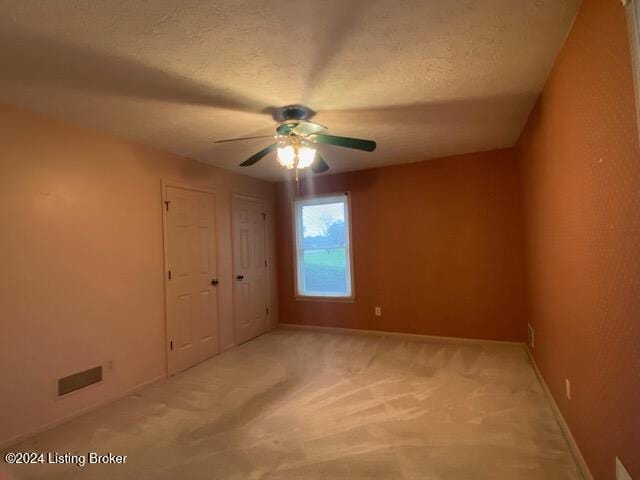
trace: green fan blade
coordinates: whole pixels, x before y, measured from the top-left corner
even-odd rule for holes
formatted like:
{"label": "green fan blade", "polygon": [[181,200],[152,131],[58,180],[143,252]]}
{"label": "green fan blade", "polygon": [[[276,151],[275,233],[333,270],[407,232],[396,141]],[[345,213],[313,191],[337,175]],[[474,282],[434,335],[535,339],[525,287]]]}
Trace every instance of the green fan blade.
{"label": "green fan blade", "polygon": [[299,136],[308,136],[319,132],[328,128],[315,122],[301,121],[291,132]]}
{"label": "green fan blade", "polygon": [[369,140],[360,139],[322,134],[315,134],[308,138],[316,143],[325,144],[329,144],[347,148],[357,149],[370,152],[375,150],[376,146],[376,142]]}
{"label": "green fan blade", "polygon": [[253,139],[266,138],[272,138],[275,136],[271,135],[262,135],[260,136],[255,136],[238,138],[228,139],[216,141],[212,143],[221,143],[237,141]]}
{"label": "green fan blade", "polygon": [[246,166],[250,166],[256,163],[265,156],[278,147],[278,143],[274,143],[255,154],[240,164],[240,166],[244,167]]}
{"label": "green fan blade", "polygon": [[287,136],[295,129],[298,124],[297,122],[294,122],[290,123],[283,123],[277,126],[276,131],[279,135],[286,136]]}
{"label": "green fan blade", "polygon": [[316,154],[316,158],[312,164],[311,165],[311,170],[315,173],[321,173],[326,171],[330,168],[329,166],[322,158],[317,152]]}

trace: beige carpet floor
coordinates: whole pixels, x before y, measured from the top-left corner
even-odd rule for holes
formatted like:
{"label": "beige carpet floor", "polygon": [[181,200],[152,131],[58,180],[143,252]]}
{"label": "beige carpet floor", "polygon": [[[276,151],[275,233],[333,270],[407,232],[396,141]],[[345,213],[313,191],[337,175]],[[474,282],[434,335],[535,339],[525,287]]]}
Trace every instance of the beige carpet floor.
{"label": "beige carpet floor", "polygon": [[54,465],[15,465],[9,469],[10,478],[25,479],[429,479],[438,480],[492,479],[545,480],[582,478],[523,346],[344,333],[306,331],[281,328],[251,341],[169,379],[12,447],[10,451],[63,452],[111,452],[128,456],[125,465],[89,465],[82,467]]}

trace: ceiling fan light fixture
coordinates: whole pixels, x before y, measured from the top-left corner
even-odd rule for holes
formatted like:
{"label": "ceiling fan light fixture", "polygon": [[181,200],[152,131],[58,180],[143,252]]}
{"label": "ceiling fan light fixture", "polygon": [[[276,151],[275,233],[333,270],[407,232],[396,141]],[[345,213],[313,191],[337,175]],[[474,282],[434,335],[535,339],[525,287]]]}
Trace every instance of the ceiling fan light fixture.
{"label": "ceiling fan light fixture", "polygon": [[[315,173],[322,173],[327,171],[330,167],[316,151],[315,144],[327,144],[335,146],[369,152],[376,150],[376,141],[339,136],[322,133],[327,127],[309,120],[315,112],[306,107],[299,105],[292,105],[276,109],[274,119],[278,122],[276,126],[275,142],[258,152],[239,164],[240,168],[254,165],[273,151],[277,150],[277,160],[280,165],[288,169],[295,170],[297,179],[298,170],[309,168]],[[262,135],[215,141],[216,143],[263,138],[268,137]]]}
{"label": "ceiling fan light fixture", "polygon": [[296,154],[294,147],[290,145],[285,145],[287,146],[277,148],[277,154],[278,162],[284,167],[290,169],[294,168],[295,164]]}
{"label": "ceiling fan light fixture", "polygon": [[303,146],[299,148],[297,154],[298,158],[298,162],[297,169],[303,169],[309,167],[313,162],[315,160],[315,156],[316,152],[314,148],[307,146]]}

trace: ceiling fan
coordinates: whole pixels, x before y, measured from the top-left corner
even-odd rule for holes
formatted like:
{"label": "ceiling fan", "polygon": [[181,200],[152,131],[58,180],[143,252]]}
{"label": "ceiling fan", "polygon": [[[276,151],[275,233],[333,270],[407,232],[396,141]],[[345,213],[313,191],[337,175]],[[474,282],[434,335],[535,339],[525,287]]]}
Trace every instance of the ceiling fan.
{"label": "ceiling fan", "polygon": [[239,165],[243,167],[254,165],[272,151],[277,150],[277,158],[279,163],[288,169],[295,169],[297,178],[298,170],[310,167],[314,173],[323,173],[331,168],[317,152],[315,146],[317,144],[328,144],[370,152],[374,151],[376,147],[376,141],[330,135],[322,133],[327,127],[308,120],[316,113],[309,108],[302,105],[291,105],[272,110],[273,117],[277,122],[275,135],[266,135],[220,140],[213,143],[218,143],[263,138],[276,138],[274,143],[256,153]]}

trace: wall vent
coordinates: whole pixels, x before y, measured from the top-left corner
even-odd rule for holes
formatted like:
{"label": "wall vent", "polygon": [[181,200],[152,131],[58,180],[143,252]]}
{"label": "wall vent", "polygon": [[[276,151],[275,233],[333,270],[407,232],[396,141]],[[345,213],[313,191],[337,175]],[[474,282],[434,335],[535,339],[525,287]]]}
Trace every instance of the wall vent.
{"label": "wall vent", "polygon": [[103,378],[103,371],[102,366],[98,366],[58,379],[58,395],[59,397],[94,384],[101,382]]}

